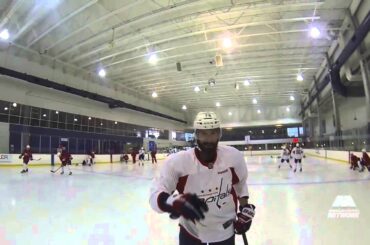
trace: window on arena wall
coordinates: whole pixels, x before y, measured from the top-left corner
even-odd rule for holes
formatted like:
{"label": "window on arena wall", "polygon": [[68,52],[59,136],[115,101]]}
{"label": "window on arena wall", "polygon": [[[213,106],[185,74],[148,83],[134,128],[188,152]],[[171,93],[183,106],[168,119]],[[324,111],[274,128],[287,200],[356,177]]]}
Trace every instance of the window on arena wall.
{"label": "window on arena wall", "polygon": [[149,129],[150,130],[146,130],[145,133],[145,138],[156,138],[156,139],[158,138],[160,134],[159,130]]}
{"label": "window on arena wall", "polygon": [[9,108],[10,104],[9,102],[1,101],[0,99],[0,122],[7,122],[5,123],[9,122]]}
{"label": "window on arena wall", "polygon": [[95,118],[89,117],[88,120],[88,132],[94,132],[95,130]]}
{"label": "window on arena wall", "polygon": [[300,136],[304,136],[304,131],[303,127],[299,127],[299,134]]}
{"label": "window on arena wall", "polygon": [[51,110],[49,112],[49,117],[50,121],[57,122],[58,122],[59,118],[59,111]]}
{"label": "window on arena wall", "polygon": [[49,127],[50,117],[49,119],[50,115],[49,110],[45,109],[41,109],[40,116],[41,114],[40,119],[40,126],[43,127]]}
{"label": "window on arena wall", "polygon": [[81,126],[80,130],[84,132],[87,132],[88,130],[88,117],[86,116],[80,116],[81,124]]}
{"label": "window on arena wall", "polygon": [[40,108],[34,107],[32,107],[31,110],[31,121],[30,125],[32,126],[36,126],[39,127],[40,125]]}
{"label": "window on arena wall", "polygon": [[179,141],[185,141],[185,133],[183,132],[177,132],[176,135],[176,140]]}
{"label": "window on arena wall", "polygon": [[288,137],[297,137],[299,136],[298,131],[298,127],[294,127],[290,128],[287,128],[287,131]]}
{"label": "window on arena wall", "polygon": [[74,115],[73,128],[73,130],[77,131],[81,131],[81,117],[78,115]]}
{"label": "window on arena wall", "polygon": [[68,113],[66,113],[66,129],[69,130],[73,130],[74,118],[74,114]]}
{"label": "window on arena wall", "polygon": [[[115,123],[115,121],[96,118],[59,111],[25,105],[17,104],[17,106],[13,106],[13,102],[5,101],[0,100],[0,122],[8,122],[14,124],[28,125],[36,127],[41,127],[68,130],[87,132],[107,134],[136,137],[142,137],[145,135],[145,131],[150,128],[146,127],[119,122]],[[155,130],[160,133],[155,133],[158,138],[168,139],[168,130]]]}
{"label": "window on arena wall", "polygon": [[101,119],[95,118],[94,132],[97,133],[101,133],[101,128],[103,124],[102,123]]}
{"label": "window on arena wall", "polygon": [[171,138],[172,140],[176,140],[176,133],[177,132],[173,131],[171,133]]}
{"label": "window on arena wall", "polygon": [[49,123],[49,127],[52,128],[58,128],[58,118],[54,119],[53,117],[52,119]]}
{"label": "window on arena wall", "polygon": [[86,116],[81,115],[80,117],[81,121],[81,125],[86,126],[88,126],[88,121],[89,123],[88,117]]}
{"label": "window on arena wall", "polygon": [[10,117],[9,116],[9,121],[10,123],[14,123],[19,124],[20,120],[21,108],[20,110],[21,106],[19,105],[15,104],[13,104],[17,106],[15,106],[11,105],[9,109]]}
{"label": "window on arena wall", "polygon": [[31,111],[32,107],[31,106],[23,105],[19,105],[21,106],[20,123],[21,124],[26,125],[30,125],[31,117]]}
{"label": "window on arena wall", "polygon": [[64,112],[59,112],[58,121],[58,128],[61,129],[65,129],[66,127],[66,113]]}
{"label": "window on arena wall", "polygon": [[105,131],[102,133],[109,134],[113,134],[113,122],[109,120],[105,120],[105,128],[104,126]]}

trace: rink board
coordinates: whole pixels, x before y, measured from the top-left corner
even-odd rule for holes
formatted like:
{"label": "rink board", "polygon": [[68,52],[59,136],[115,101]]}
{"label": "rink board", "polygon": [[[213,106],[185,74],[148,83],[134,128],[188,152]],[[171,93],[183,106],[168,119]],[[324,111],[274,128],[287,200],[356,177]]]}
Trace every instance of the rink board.
{"label": "rink board", "polygon": [[[48,154],[33,154],[34,161],[30,161],[29,164],[31,166],[40,166],[51,165],[52,161],[52,157],[54,157],[54,164],[60,164],[59,158],[55,153],[54,155]],[[0,153],[0,166],[18,166],[22,165],[22,159],[18,159],[20,154],[4,154]],[[111,163],[111,155],[95,155],[95,162],[98,164]],[[87,159],[87,155],[83,154],[73,154],[72,157],[73,157],[72,164],[77,164],[77,163],[81,164],[83,161]],[[112,162],[120,162],[120,154],[112,154]],[[162,160],[166,158],[167,154],[156,154],[157,160]],[[129,155],[129,161],[132,161],[131,155]],[[136,155],[136,159],[138,160],[138,155]],[[147,154],[144,158],[147,159]],[[151,162],[151,157],[150,160]]]}
{"label": "rink board", "polygon": [[[344,163],[348,163],[350,153],[354,153],[356,155],[360,157],[363,153],[361,152],[341,151],[327,150],[321,148],[319,149],[304,149],[305,155],[310,156],[326,159],[337,161]],[[53,155],[49,154],[33,154],[34,159],[42,158],[37,161],[30,161],[29,165],[34,166],[38,166],[51,165],[52,157],[54,157],[54,164],[60,164],[60,161],[56,154]],[[19,159],[19,154],[0,154],[0,166],[20,166],[22,163],[22,159]],[[264,151],[244,151],[243,154],[245,157],[252,156],[275,155],[280,155],[281,150],[268,150]],[[99,164],[107,163],[111,163],[111,155],[96,155],[95,162]],[[83,160],[87,159],[87,155],[83,154],[72,155],[73,159],[72,162],[73,164],[82,163]],[[120,154],[113,154],[112,157],[112,162],[120,162]],[[157,154],[157,160],[162,160],[166,158],[168,154]],[[132,161],[131,155],[129,155],[129,161]],[[147,159],[147,155],[146,153],[145,159]],[[138,158],[138,154],[136,157]]]}

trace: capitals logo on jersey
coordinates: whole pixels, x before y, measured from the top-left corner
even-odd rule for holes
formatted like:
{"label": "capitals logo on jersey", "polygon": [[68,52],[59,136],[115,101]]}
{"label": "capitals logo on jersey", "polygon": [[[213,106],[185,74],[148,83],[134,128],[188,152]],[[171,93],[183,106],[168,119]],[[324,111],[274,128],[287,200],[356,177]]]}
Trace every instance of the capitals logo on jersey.
{"label": "capitals logo on jersey", "polygon": [[212,189],[206,190],[207,191],[212,193],[208,194],[204,194],[205,190],[201,190],[201,194],[199,195],[200,199],[206,203],[206,204],[215,203],[218,208],[221,209],[221,206],[226,204],[225,200],[223,200],[231,195],[232,187],[227,184],[223,191],[223,184],[224,186],[223,179],[224,178],[221,178],[219,187],[216,187],[214,192]]}

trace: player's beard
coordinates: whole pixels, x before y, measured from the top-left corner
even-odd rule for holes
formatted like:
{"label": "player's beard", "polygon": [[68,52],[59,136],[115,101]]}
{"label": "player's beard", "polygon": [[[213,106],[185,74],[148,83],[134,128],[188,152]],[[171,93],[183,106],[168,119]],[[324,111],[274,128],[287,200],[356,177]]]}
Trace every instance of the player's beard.
{"label": "player's beard", "polygon": [[197,145],[198,147],[204,155],[212,159],[215,155],[217,151],[218,141],[213,143],[209,142],[203,142],[203,143],[198,140],[197,141]]}

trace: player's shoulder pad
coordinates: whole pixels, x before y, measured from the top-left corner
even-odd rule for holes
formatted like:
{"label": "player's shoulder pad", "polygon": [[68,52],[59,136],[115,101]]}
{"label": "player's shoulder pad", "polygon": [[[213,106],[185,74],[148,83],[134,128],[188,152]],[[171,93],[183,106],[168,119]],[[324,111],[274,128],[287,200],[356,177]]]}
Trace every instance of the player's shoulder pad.
{"label": "player's shoulder pad", "polygon": [[243,153],[237,149],[231,146],[223,145],[219,145],[218,147],[218,151],[224,156],[232,159],[238,157],[243,157]]}
{"label": "player's shoulder pad", "polygon": [[180,151],[170,155],[166,158],[165,163],[166,164],[173,165],[179,164],[183,162],[187,160],[186,159],[191,157],[190,150],[194,150],[192,149],[185,151]]}

